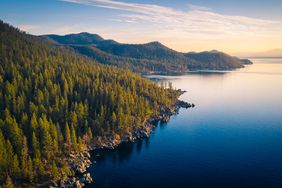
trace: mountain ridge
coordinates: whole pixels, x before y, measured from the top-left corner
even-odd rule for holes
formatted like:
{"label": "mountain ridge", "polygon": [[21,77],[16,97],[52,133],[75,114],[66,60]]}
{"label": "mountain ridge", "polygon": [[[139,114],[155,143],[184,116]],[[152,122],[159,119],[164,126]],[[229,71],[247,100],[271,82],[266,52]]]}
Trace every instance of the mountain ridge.
{"label": "mountain ridge", "polygon": [[239,52],[235,54],[241,57],[256,58],[282,58],[282,49],[280,48],[274,48],[276,49],[266,50],[268,51],[252,52]]}
{"label": "mountain ridge", "polygon": [[[122,68],[133,70],[133,71],[145,74],[150,73],[183,73],[189,70],[211,69],[212,70],[231,70],[239,68],[243,68],[245,64],[252,64],[249,60],[236,58],[225,53],[214,50],[209,52],[189,52],[185,53],[179,52],[168,47],[157,41],[154,41],[142,44],[128,44],[116,42],[115,40],[105,40],[100,35],[83,32],[83,33],[64,35],[46,35],[40,36],[46,40],[53,41],[58,45],[65,45],[70,47],[79,53],[94,59],[99,59],[101,63],[112,65]],[[98,35],[100,40],[94,40]],[[204,55],[206,57],[199,57]]]}

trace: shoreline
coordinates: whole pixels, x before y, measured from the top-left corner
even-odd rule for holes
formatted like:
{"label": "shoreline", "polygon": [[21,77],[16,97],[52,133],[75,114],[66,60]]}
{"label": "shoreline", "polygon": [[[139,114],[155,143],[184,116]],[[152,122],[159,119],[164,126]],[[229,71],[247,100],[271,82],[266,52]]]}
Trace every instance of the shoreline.
{"label": "shoreline", "polygon": [[[124,136],[120,138],[116,138],[112,135],[107,135],[102,137],[100,136],[95,139],[92,145],[87,147],[84,151],[80,152],[72,152],[69,156],[67,160],[71,170],[75,171],[75,175],[71,177],[67,177],[60,179],[56,182],[52,181],[47,185],[50,187],[60,187],[79,188],[94,182],[90,174],[91,173],[86,173],[87,168],[88,168],[92,165],[90,153],[94,152],[95,150],[102,149],[114,149],[123,143],[137,141],[135,140],[149,137],[152,130],[156,127],[158,122],[168,122],[171,116],[178,114],[180,108],[186,108],[186,109],[195,107],[194,103],[189,103],[178,99],[172,106],[172,107],[168,109],[162,108],[157,116],[151,115],[149,119],[144,121],[142,125],[138,128],[134,128],[129,134]],[[179,94],[178,98],[187,91],[178,90]]]}

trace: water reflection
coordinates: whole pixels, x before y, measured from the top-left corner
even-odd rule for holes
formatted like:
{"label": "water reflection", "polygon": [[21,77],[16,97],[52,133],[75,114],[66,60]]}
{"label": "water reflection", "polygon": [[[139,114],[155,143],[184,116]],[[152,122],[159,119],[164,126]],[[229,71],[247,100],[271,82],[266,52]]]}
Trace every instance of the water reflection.
{"label": "water reflection", "polygon": [[[148,138],[142,138],[144,139],[139,139],[134,142],[129,142],[120,144],[117,148],[113,149],[104,149],[94,150],[96,151],[92,152],[93,160],[98,162],[101,163],[107,160],[111,160],[114,164],[118,163],[122,163],[128,161],[133,153],[135,152],[139,152],[138,153],[143,150],[148,150],[150,145],[150,139]],[[165,124],[160,124],[160,128],[161,127]]]}

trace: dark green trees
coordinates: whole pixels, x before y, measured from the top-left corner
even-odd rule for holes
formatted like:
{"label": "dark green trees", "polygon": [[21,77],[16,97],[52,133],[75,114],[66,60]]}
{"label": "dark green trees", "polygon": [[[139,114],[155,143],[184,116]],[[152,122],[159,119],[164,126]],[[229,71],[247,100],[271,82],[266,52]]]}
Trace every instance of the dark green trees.
{"label": "dark green trees", "polygon": [[0,155],[0,183],[12,186],[11,182],[18,184],[25,182],[33,183],[58,178],[70,172],[64,161],[69,152],[80,150],[92,141],[93,137],[107,135],[116,135],[121,136],[128,133],[136,126],[140,126],[150,115],[158,112],[160,106],[170,107],[178,98],[176,90],[162,88],[130,72],[107,66],[101,65],[64,48],[54,46],[44,42],[37,38],[23,33],[0,21]]}

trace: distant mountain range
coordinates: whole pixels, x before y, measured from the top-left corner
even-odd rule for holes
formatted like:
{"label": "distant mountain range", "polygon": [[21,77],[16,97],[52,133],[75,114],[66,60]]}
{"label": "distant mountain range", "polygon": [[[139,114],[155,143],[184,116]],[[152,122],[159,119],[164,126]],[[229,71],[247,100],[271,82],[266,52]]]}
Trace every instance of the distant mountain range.
{"label": "distant mountain range", "polygon": [[239,53],[240,56],[245,57],[262,57],[277,58],[282,58],[282,49],[271,49],[273,50],[264,51],[264,52],[248,53]]}
{"label": "distant mountain range", "polygon": [[47,35],[39,36],[44,39],[57,45],[63,45],[74,50],[79,53],[94,59],[104,64],[113,65],[120,68],[133,70],[133,71],[141,73],[182,73],[188,70],[201,70],[205,69],[214,70],[230,70],[239,68],[243,68],[245,64],[251,64],[252,62],[246,59],[240,59],[218,51],[209,51],[197,53],[193,52],[185,53],[178,52],[167,47],[159,42],[152,42],[144,44],[125,44],[117,42],[113,40],[104,40],[100,35],[83,32],[83,33],[64,35],[65,36],[55,35]]}

